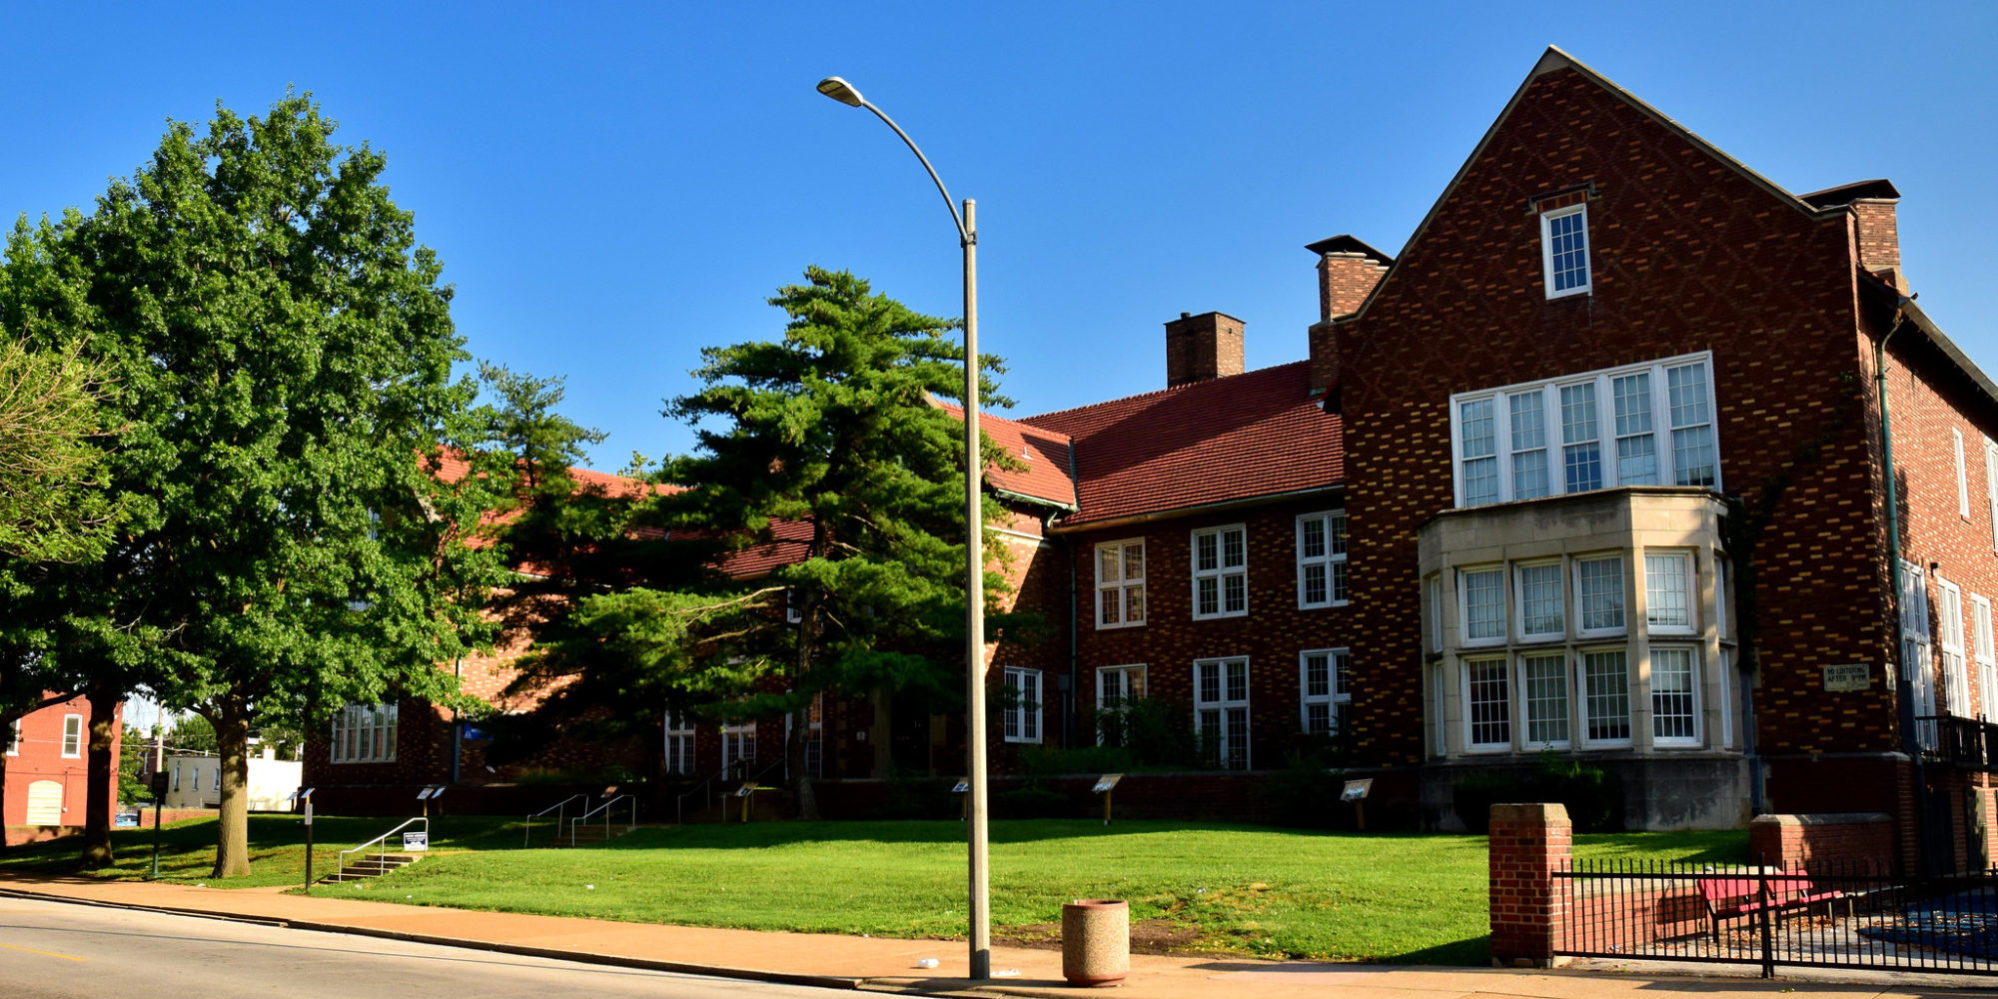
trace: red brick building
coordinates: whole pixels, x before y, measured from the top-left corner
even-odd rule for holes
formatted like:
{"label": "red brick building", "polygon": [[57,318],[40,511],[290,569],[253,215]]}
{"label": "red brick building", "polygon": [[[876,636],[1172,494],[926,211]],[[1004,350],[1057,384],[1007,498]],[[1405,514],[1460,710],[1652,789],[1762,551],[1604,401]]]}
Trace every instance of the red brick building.
{"label": "red brick building", "polygon": [[[1167,385],[1162,391],[984,426],[1022,462],[987,479],[1012,512],[1001,526],[1016,603],[1057,625],[1050,639],[993,645],[987,682],[1010,692],[991,732],[996,766],[1012,766],[1019,747],[1091,745],[1100,711],[1149,697],[1184,715],[1219,769],[1279,768],[1303,735],[1339,733],[1359,771],[1428,827],[1458,828],[1451,790],[1468,775],[1529,768],[1547,753],[1588,760],[1621,776],[1629,823],[1640,828],[1741,827],[1756,812],[1881,811],[1893,815],[1901,855],[1971,865],[1997,853],[1981,832],[1995,816],[1988,770],[1998,762],[1998,664],[1991,624],[1998,569],[1998,387],[1915,305],[1899,262],[1896,188],[1882,179],[1796,196],[1559,51],[1546,52],[1395,257],[1349,235],[1315,242],[1321,308],[1301,361],[1245,372],[1242,321],[1215,311],[1166,323]],[[826,777],[880,776],[891,764],[950,776],[960,767],[962,730],[954,719],[908,719],[863,700],[826,710],[818,765]],[[668,761],[676,769],[709,773],[731,762],[729,733],[668,726]],[[780,744],[781,720],[732,734],[759,746]]]}
{"label": "red brick building", "polygon": [[[0,731],[0,752],[5,752],[6,780],[4,801],[0,801],[0,822],[17,840],[45,829],[84,826],[89,790],[87,768],[89,701],[82,696],[29,713],[14,724],[11,731]],[[118,747],[115,737],[112,752],[114,768],[111,786],[100,791],[106,795],[115,794]],[[122,731],[122,708],[118,725]]]}

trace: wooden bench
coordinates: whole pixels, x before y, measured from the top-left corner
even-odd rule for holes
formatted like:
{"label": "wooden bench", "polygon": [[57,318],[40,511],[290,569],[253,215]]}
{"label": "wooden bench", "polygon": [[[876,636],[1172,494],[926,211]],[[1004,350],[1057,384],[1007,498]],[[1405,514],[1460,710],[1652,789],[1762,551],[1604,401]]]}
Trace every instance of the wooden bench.
{"label": "wooden bench", "polygon": [[[1847,899],[1849,917],[1851,913],[1851,900],[1844,891],[1820,888],[1807,875],[1779,871],[1763,877],[1745,876],[1698,878],[1698,887],[1709,913],[1712,937],[1717,941],[1721,920],[1750,916],[1765,910],[1776,912],[1796,908],[1806,908],[1821,901],[1827,904],[1827,916],[1831,915],[1831,902]],[[1767,895],[1762,894],[1766,882]]]}

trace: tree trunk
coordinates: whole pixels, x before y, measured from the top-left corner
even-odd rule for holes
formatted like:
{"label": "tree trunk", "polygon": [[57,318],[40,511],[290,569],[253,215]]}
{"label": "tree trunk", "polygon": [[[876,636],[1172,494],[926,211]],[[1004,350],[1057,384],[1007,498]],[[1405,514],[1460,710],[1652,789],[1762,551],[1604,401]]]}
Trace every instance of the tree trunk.
{"label": "tree trunk", "polygon": [[250,873],[247,838],[247,778],[249,719],[248,707],[238,698],[227,695],[216,704],[214,713],[209,719],[215,730],[220,758],[220,793],[218,835],[215,865],[211,877],[220,878],[246,875]]}
{"label": "tree trunk", "polygon": [[100,869],[113,865],[113,854],[111,841],[112,813],[117,790],[115,741],[118,735],[118,708],[122,698],[122,691],[99,685],[86,689],[89,707],[85,820],[81,866],[86,869]]}
{"label": "tree trunk", "polygon": [[804,705],[794,710],[791,717],[789,737],[786,742],[786,764],[788,772],[793,775],[794,799],[797,816],[802,821],[820,821],[820,816],[817,808],[813,779],[807,767],[807,747],[811,736],[810,725],[811,702],[807,701]]}

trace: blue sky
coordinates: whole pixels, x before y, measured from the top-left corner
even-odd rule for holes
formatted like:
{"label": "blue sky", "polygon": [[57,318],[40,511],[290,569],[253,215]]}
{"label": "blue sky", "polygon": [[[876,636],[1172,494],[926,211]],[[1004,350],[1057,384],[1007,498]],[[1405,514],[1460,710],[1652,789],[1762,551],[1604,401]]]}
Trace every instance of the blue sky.
{"label": "blue sky", "polygon": [[1224,311],[1245,319],[1252,368],[1301,358],[1317,302],[1308,241],[1347,232],[1396,253],[1545,47],[1556,44],[1788,189],[1800,192],[1883,175],[1899,185],[1904,265],[1924,307],[1987,369],[1998,369],[1998,203],[1989,192],[1998,151],[1998,4],[1610,4],[1588,9],[1515,4],[1159,3],[828,3],[11,5],[0,17],[10,53],[0,84],[0,209],[9,218],[83,205],[146,158],[170,118],[206,122],[217,102],[258,114],[292,85],[315,93],[347,143],[366,141],[389,154],[388,182],[458,291],[453,315],[473,354],[538,374],[567,376],[571,417],[611,432],[591,463],[615,470],[634,449],[654,456],[690,447],[689,433],[658,415],[662,398],[690,391],[700,346],[777,336],[784,320],[764,300],[812,263],[851,270],[923,312],[955,316],[960,309],[956,234],[919,164],[878,120],[816,94],[821,76],[842,74],[912,133],[957,196],[979,201],[982,347],[1009,359],[1003,386],[1024,416],[1163,386],[1162,322],[1183,312]]}

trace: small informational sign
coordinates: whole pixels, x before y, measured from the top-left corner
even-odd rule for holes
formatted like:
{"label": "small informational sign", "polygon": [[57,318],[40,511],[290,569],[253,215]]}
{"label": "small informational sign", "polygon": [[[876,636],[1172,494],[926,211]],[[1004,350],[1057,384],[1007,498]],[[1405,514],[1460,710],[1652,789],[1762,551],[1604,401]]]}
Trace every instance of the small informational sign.
{"label": "small informational sign", "polygon": [[1341,802],[1357,802],[1367,797],[1370,792],[1372,782],[1372,778],[1366,778],[1345,781],[1340,798]]}
{"label": "small informational sign", "polygon": [[430,796],[431,800],[440,799],[446,789],[444,786],[436,786],[430,789]]}
{"label": "small informational sign", "polygon": [[303,826],[310,828],[313,824],[313,806],[308,795],[305,801],[303,812]]}
{"label": "small informational sign", "polygon": [[1100,776],[1091,791],[1099,794],[1110,792],[1118,783],[1122,779],[1123,773],[1110,773]]}
{"label": "small informational sign", "polygon": [[746,781],[735,792],[735,797],[745,798],[749,797],[757,788],[754,781]]}
{"label": "small informational sign", "polygon": [[1870,668],[1868,663],[1847,663],[1843,664],[1828,664],[1823,667],[1823,685],[1825,690],[1830,692],[1861,691],[1870,688]]}
{"label": "small informational sign", "polygon": [[963,794],[969,792],[969,782],[968,778],[962,778],[952,787],[952,793]]}
{"label": "small informational sign", "polygon": [[150,791],[156,801],[164,797],[168,788],[168,774],[163,770],[154,772],[150,776]]}
{"label": "small informational sign", "polygon": [[420,790],[416,796],[417,800],[422,801],[427,800],[433,796],[434,788],[427,787]]}
{"label": "small informational sign", "polygon": [[402,834],[403,847],[404,851],[419,852],[425,852],[428,848],[428,831],[407,831]]}

